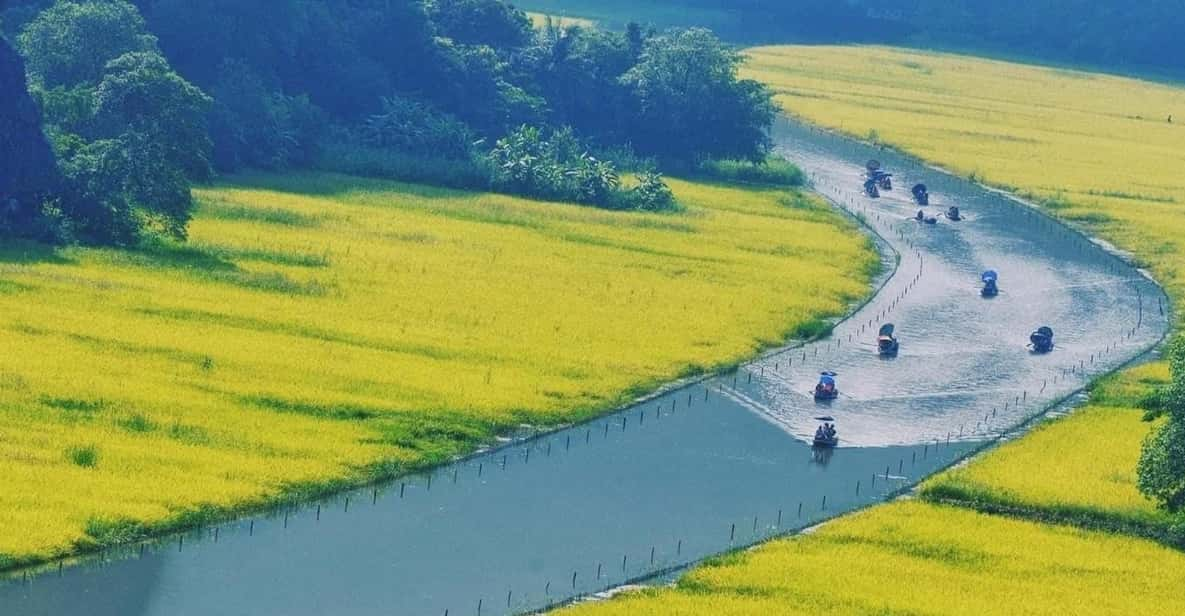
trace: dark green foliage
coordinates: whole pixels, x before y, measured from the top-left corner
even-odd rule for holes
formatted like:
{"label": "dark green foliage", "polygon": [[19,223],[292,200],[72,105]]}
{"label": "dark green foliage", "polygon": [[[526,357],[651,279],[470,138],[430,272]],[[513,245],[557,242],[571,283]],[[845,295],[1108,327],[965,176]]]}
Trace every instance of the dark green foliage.
{"label": "dark green foliage", "polygon": [[251,66],[239,60],[226,60],[218,72],[218,78],[208,90],[214,101],[209,120],[210,137],[213,143],[213,164],[217,169],[231,171],[245,167],[273,169],[312,163],[316,158],[326,119],[323,112],[311,103],[307,95],[289,96],[268,87]]}
{"label": "dark green foliage", "polygon": [[145,24],[135,7],[121,0],[75,2],[60,0],[31,20],[20,37],[21,50],[26,57],[33,91],[42,102],[63,179],[57,189],[59,204],[52,215],[59,220],[58,237],[72,237],[90,242],[127,245],[136,242],[146,229],[182,238],[193,208],[189,180],[210,178],[209,145],[205,121],[211,99],[172,70],[167,61],[155,50],[155,39],[145,31]]}
{"label": "dark green foliage", "polygon": [[127,53],[155,50],[155,38],[147,33],[143,19],[133,5],[120,1],[62,1],[55,3],[37,16],[19,36],[18,43],[26,59],[28,72],[35,87],[50,89],[60,86],[95,85],[102,79],[107,63]]}
{"label": "dark green foliage", "polygon": [[41,239],[52,239],[54,225],[46,216],[47,212],[43,204],[60,182],[53,153],[41,129],[41,116],[35,102],[27,95],[24,65],[20,57],[4,39],[0,38],[0,111],[0,166],[0,233],[35,237]]}
{"label": "dark green foliage", "polygon": [[[653,168],[652,160],[687,171],[700,161],[721,157],[762,160],[772,113],[769,93],[757,84],[735,78],[739,55],[705,30],[672,31],[659,37],[635,24],[620,32],[553,27],[537,33],[523,12],[500,0],[351,0],[347,9],[329,0],[280,0],[273,2],[155,0],[25,0],[7,13],[23,25],[20,41],[28,62],[33,97],[40,103],[61,171],[53,202],[39,209],[39,220],[52,221],[58,238],[132,246],[148,233],[183,238],[193,207],[188,185],[220,171],[316,164],[336,170],[472,189],[496,188],[522,195],[621,209],[660,211],[676,206],[659,174],[645,171],[624,190],[615,160],[620,154],[632,170]],[[593,152],[615,152],[614,159]]]}
{"label": "dark green foliage", "polygon": [[513,49],[520,48],[530,43],[533,36],[533,26],[525,13],[506,2],[486,0],[432,0],[428,3],[430,15],[440,34],[464,45],[483,45],[498,49]]}
{"label": "dark green foliage", "polygon": [[1138,468],[1138,486],[1144,494],[1156,500],[1170,510],[1179,510],[1185,507],[1185,422],[1178,420],[1172,420],[1152,433],[1145,442]]}
{"label": "dark green foliage", "polygon": [[568,126],[604,145],[623,144],[629,141],[627,118],[629,92],[619,79],[638,61],[642,35],[636,26],[629,31],[638,38],[632,39],[627,35],[595,29],[572,27],[561,29],[553,26],[545,29],[537,46],[534,73],[539,88],[548,102],[555,122]]}
{"label": "dark green foliage", "polygon": [[429,153],[441,158],[463,159],[472,156],[476,138],[463,123],[448,115],[441,113],[422,103],[399,97],[383,98],[383,111],[367,119],[361,131],[361,140],[364,145],[375,148],[388,149],[408,154]]}
{"label": "dark green foliage", "polygon": [[1185,338],[1179,338],[1170,345],[1169,356],[1172,378],[1171,383],[1159,389],[1146,405],[1150,410],[1150,418],[1167,414],[1166,423],[1152,432],[1145,441],[1138,468],[1138,486],[1143,493],[1171,510],[1185,509]]}
{"label": "dark green foliage", "polygon": [[568,201],[612,209],[650,211],[664,211],[676,207],[674,196],[657,171],[649,170],[640,173],[636,185],[630,188],[623,188],[620,176],[614,163],[591,156],[587,148],[569,128],[549,133],[536,127],[523,126],[497,142],[489,157],[493,185],[496,189],[513,194],[543,199]]}
{"label": "dark green foliage", "polygon": [[68,448],[65,453],[68,460],[77,466],[84,468],[93,468],[97,466],[99,461],[99,452],[97,447],[93,445],[87,445],[85,446],[76,446]]}
{"label": "dark green foliage", "polygon": [[141,522],[124,518],[111,519],[94,517],[87,520],[85,531],[90,543],[99,546],[106,546],[126,544],[141,540],[148,536],[148,527]]}
{"label": "dark green foliage", "polygon": [[209,179],[211,172],[208,157],[210,146],[206,131],[205,118],[211,100],[201,91],[173,72],[164,58],[155,52],[127,53],[108,63],[95,94],[94,128],[97,135],[133,135],[158,147],[162,162],[187,177],[200,180]]}
{"label": "dark green foliage", "polygon": [[647,40],[639,62],[621,78],[632,95],[636,113],[631,120],[632,143],[639,152],[665,161],[692,162],[715,158],[731,158],[760,161],[767,155],[769,140],[766,132],[777,113],[769,90],[755,81],[737,79],[737,72],[742,59],[738,52],[720,42],[709,30],[694,28],[689,30],[675,31]]}

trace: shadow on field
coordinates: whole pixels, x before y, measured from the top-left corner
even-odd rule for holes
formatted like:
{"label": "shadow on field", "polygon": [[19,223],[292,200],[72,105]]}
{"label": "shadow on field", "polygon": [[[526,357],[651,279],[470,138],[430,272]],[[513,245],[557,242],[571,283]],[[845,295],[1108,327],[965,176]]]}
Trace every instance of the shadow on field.
{"label": "shadow on field", "polygon": [[0,244],[0,264],[28,265],[44,263],[63,265],[75,263],[75,261],[62,254],[58,247],[26,240],[8,240]]}

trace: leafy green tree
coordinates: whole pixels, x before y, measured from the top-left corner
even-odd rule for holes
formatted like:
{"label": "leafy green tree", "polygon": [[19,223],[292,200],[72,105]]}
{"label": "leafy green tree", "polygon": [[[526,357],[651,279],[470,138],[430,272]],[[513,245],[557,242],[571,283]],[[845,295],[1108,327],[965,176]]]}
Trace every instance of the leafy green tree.
{"label": "leafy green tree", "polygon": [[85,2],[59,0],[29,23],[20,37],[22,49],[30,59],[31,85],[41,103],[63,176],[61,211],[76,238],[95,243],[131,244],[147,229],[182,238],[193,207],[188,181],[211,177],[206,120],[211,101],[204,93],[176,73],[158,52],[136,8],[123,0],[93,0]]}
{"label": "leafy green tree", "polygon": [[528,44],[534,36],[533,26],[525,12],[502,0],[432,0],[429,4],[429,14],[439,34],[465,45],[482,45],[501,50],[508,50],[520,48]]}
{"label": "leafy green tree", "polygon": [[1177,510],[1185,508],[1185,422],[1173,419],[1152,433],[1145,442],[1138,467],[1138,485],[1142,493],[1154,499],[1170,510]]}
{"label": "leafy green tree", "polygon": [[1146,404],[1150,411],[1147,418],[1152,419],[1167,415],[1167,422],[1149,435],[1144,444],[1138,468],[1138,486],[1143,493],[1171,509],[1185,508],[1185,338],[1179,338],[1170,345],[1169,354],[1171,383],[1154,394]]}
{"label": "leafy green tree", "polygon": [[59,0],[29,23],[18,38],[18,45],[25,58],[30,78],[34,86],[43,89],[51,89],[61,86],[72,87],[85,84],[96,84],[102,77],[107,63],[129,52],[156,50],[156,38],[146,32],[145,22],[135,7],[121,0],[103,1],[81,1]]}
{"label": "leafy green tree", "polygon": [[537,66],[531,73],[550,108],[552,119],[557,125],[570,126],[602,145],[624,144],[630,141],[627,111],[630,106],[631,94],[620,78],[634,66],[644,41],[640,30],[635,31],[636,41],[617,33],[579,27],[557,28],[553,26],[545,30],[539,42]]}
{"label": "leafy green tree", "polygon": [[720,41],[707,29],[694,28],[670,32],[647,41],[639,63],[621,78],[635,98],[632,128],[633,143],[640,153],[655,156],[665,161],[686,164],[709,158],[729,158],[762,160],[768,152],[769,140],[766,132],[776,114],[771,92],[756,81],[738,79],[737,72],[742,60],[740,54]]}
{"label": "leafy green tree", "polygon": [[163,163],[176,168],[190,179],[207,180],[211,174],[209,159],[210,142],[207,135],[206,116],[212,99],[172,70],[166,60],[156,52],[134,52],[123,55],[108,64],[95,96],[95,124],[100,135],[136,134],[142,140],[156,142]]}

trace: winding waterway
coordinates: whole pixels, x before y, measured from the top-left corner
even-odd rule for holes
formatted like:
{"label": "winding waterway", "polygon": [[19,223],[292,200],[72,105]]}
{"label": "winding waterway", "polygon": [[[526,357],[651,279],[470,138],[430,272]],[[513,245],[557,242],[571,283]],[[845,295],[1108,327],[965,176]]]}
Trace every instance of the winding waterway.
{"label": "winding waterway", "polygon": [[[1002,195],[927,168],[913,160],[786,121],[775,130],[780,151],[812,174],[817,190],[862,219],[877,233],[895,271],[875,298],[837,326],[831,338],[765,356],[734,373],[685,385],[588,424],[512,444],[424,475],[318,502],[30,573],[21,571],[0,585],[0,612],[6,616],[87,614],[95,616],[501,614],[532,610],[662,572],[880,501],[974,451],[1084,385],[1092,376],[1113,369],[1157,344],[1167,329],[1167,300],[1152,281],[1091,242]],[[930,186],[933,215],[958,204],[966,219],[919,226],[906,188],[919,180]],[[859,194],[863,162],[876,157],[896,174],[897,189],[874,201]],[[808,442],[822,414],[835,416],[843,442],[836,451],[814,452]],[[895,323],[902,347],[899,357],[881,360],[874,351],[875,330],[883,322]],[[838,372],[840,399],[822,406],[808,395],[821,369]],[[1034,355],[1025,347],[1029,332],[1041,324],[1054,327],[1058,346],[1048,355]],[[989,301],[978,296],[978,274],[988,268],[1000,271],[1002,294]]]}

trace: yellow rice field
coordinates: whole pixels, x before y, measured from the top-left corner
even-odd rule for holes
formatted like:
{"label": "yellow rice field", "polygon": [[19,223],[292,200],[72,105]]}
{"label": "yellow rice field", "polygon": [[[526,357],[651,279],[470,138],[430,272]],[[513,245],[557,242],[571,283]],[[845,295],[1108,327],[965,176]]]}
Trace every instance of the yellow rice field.
{"label": "yellow rice field", "polygon": [[1136,489],[1136,468],[1143,439],[1155,424],[1143,421],[1143,412],[1131,404],[1131,393],[1169,379],[1163,364],[1147,364],[1107,380],[1094,393],[1091,404],[1066,417],[1042,425],[1023,438],[1003,445],[962,467],[946,472],[922,484],[922,493],[929,498],[965,501],[975,506],[1000,507],[1092,523],[1161,527],[1183,522],[1185,518],[1166,513]]}
{"label": "yellow rice field", "polygon": [[521,423],[552,424],[588,417],[669,380],[743,359],[864,295],[877,259],[862,235],[821,202],[792,191],[671,182],[685,210],[675,214],[634,214],[331,175],[249,176],[194,192],[201,205],[188,243],[130,251],[6,244],[0,252],[0,342],[0,566],[48,557],[92,544],[131,538],[144,530],[251,506],[340,482],[358,482],[447,459]]}
{"label": "yellow rice field", "polygon": [[726,557],[690,572],[672,588],[645,591],[609,601],[570,608],[562,613],[578,616],[711,614],[716,615],[791,614],[1036,614],[1172,614],[1185,613],[1185,597],[1179,591],[1185,583],[1185,554],[1139,539],[1040,524],[987,515],[953,507],[901,501],[858,513],[828,524],[809,535],[777,541],[750,552]]}
{"label": "yellow rice field", "polygon": [[981,59],[976,57],[869,46],[781,46],[750,49],[744,75],[771,85],[783,110],[820,125],[892,145],[961,174],[1041,200],[1059,214],[1133,252],[1157,274],[1175,298],[1185,298],[1185,174],[1181,173],[1185,150],[1185,88],[1113,76]]}
{"label": "yellow rice field", "polygon": [[1152,425],[1142,420],[1143,412],[1138,409],[1088,406],[1065,418],[1038,428],[1029,435],[976,459],[967,466],[938,476],[923,487],[923,493],[933,498],[966,500],[978,505],[998,506],[1061,514],[1069,518],[1084,516],[1147,524],[1168,523],[1174,518],[1139,493],[1136,487],[1136,467],[1142,442]]}

